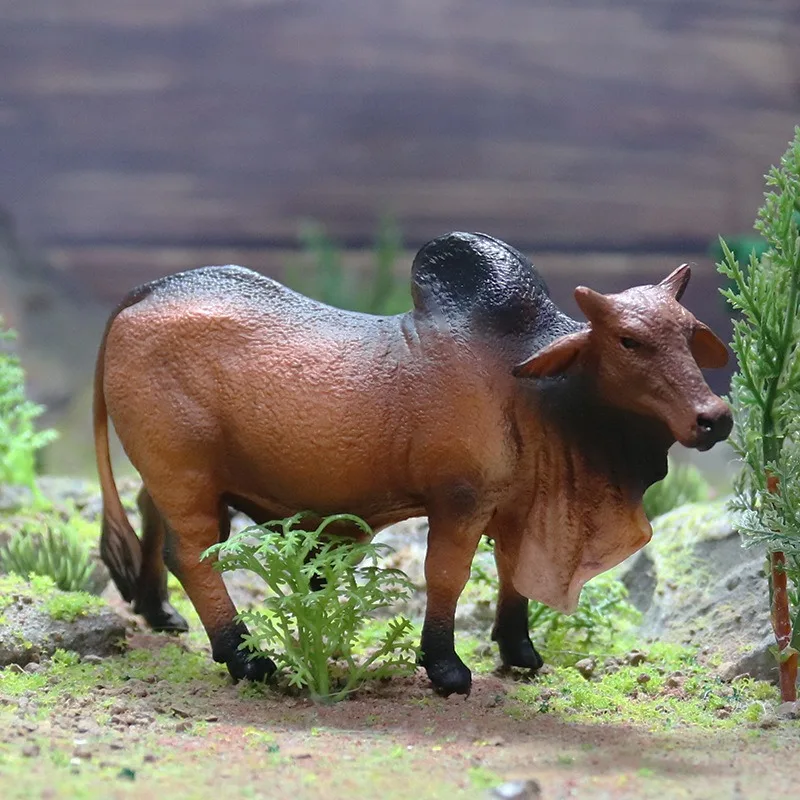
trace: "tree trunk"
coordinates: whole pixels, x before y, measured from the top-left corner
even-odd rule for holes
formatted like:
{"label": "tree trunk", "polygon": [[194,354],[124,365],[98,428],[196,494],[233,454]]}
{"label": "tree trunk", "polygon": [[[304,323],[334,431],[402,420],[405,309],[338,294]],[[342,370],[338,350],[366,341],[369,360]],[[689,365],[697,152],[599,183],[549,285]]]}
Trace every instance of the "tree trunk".
{"label": "tree trunk", "polygon": [[[770,553],[770,561],[772,590],[771,620],[778,647],[779,679],[782,702],[794,702],[797,698],[798,652],[790,650],[792,638],[792,625],[790,613],[786,571],[785,566],[785,554],[780,551]],[[776,494],[779,490],[777,477],[769,475],[767,479],[767,489]]]}

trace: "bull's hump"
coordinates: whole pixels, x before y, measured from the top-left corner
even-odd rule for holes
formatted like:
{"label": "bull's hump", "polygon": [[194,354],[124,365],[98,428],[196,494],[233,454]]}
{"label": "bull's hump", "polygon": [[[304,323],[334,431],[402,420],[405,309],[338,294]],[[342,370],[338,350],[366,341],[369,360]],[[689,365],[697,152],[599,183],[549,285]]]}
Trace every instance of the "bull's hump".
{"label": "bull's hump", "polygon": [[429,315],[443,315],[453,322],[461,321],[478,333],[535,337],[544,334],[563,317],[551,300],[545,282],[528,259],[508,244],[482,233],[453,232],[435,239],[422,247],[415,257],[412,267],[412,292],[416,312]]}
{"label": "bull's hump", "polygon": [[294,293],[277,282],[250,269],[234,265],[202,267],[166,276],[136,290],[158,298],[179,301],[213,297],[233,300],[240,299],[258,306],[268,306],[281,298]]}
{"label": "bull's hump", "polygon": [[264,275],[244,267],[229,265],[202,267],[166,276],[133,290],[122,305],[127,307],[142,300],[148,301],[131,313],[143,313],[168,306],[198,315],[215,316],[273,325],[277,319],[286,326],[345,336],[378,330],[382,327],[391,326],[391,318],[374,316],[333,307],[299,293]]}

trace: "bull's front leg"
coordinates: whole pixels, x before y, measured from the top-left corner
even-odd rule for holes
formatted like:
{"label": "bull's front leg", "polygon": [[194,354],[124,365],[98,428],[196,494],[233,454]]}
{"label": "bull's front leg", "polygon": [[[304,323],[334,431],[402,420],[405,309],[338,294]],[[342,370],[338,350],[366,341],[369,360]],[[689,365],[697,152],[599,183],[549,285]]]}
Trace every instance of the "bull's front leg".
{"label": "bull's front leg", "polygon": [[471,565],[478,543],[488,521],[488,515],[466,520],[458,515],[444,516],[431,515],[425,566],[427,590],[427,603],[421,643],[422,656],[421,661],[436,691],[445,696],[455,693],[469,695],[471,687],[471,672],[456,653],[454,643],[454,620],[457,603],[469,577]]}
{"label": "bull's front leg", "polygon": [[528,622],[528,599],[519,593],[513,586],[512,579],[515,567],[512,555],[505,549],[502,537],[495,538],[494,552],[498,575],[499,588],[495,622],[492,632],[492,639],[497,642],[503,665],[507,667],[516,667],[537,670],[543,666],[543,660],[530,641]]}

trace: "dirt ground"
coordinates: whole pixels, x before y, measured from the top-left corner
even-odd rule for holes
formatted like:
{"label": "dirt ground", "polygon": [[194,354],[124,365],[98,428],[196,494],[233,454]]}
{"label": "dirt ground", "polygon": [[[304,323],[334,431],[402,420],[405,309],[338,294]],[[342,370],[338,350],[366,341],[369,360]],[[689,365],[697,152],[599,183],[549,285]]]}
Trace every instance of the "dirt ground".
{"label": "dirt ground", "polygon": [[[423,672],[364,690],[350,700],[328,706],[229,681],[222,668],[176,644],[172,638],[139,632],[130,639],[129,673],[119,683],[108,679],[108,664],[78,665],[85,682],[72,688],[44,669],[34,677],[42,686],[16,695],[0,694],[0,797],[10,800],[37,798],[293,798],[483,798],[504,781],[533,778],[541,784],[541,798],[746,798],[794,796],[800,768],[797,727],[794,723],[708,732],[688,727],[657,733],[632,724],[576,723],[520,706],[511,697],[516,682],[510,676],[478,675],[470,697],[439,698],[432,692]],[[153,664],[187,663],[195,659],[180,682],[152,673]],[[154,655],[154,662],[131,657]]]}

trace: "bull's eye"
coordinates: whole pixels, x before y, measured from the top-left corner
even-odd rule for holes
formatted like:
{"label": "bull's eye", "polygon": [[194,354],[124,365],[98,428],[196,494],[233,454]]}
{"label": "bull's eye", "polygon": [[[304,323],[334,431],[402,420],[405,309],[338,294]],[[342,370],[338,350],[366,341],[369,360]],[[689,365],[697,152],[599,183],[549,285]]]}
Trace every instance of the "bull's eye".
{"label": "bull's eye", "polygon": [[632,338],[624,336],[620,338],[620,342],[623,347],[627,349],[632,350],[640,347],[640,342]]}

